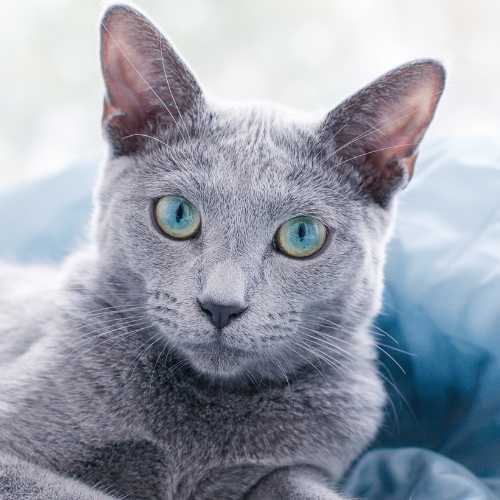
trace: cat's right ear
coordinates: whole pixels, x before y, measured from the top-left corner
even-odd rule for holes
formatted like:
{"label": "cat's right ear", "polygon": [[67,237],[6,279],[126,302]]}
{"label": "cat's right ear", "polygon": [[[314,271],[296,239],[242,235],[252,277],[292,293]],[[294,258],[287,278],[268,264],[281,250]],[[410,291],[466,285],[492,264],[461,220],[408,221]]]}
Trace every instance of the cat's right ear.
{"label": "cat's right ear", "polygon": [[170,43],[153,23],[141,13],[127,5],[114,5],[105,12],[101,22],[101,63],[106,89],[104,104],[103,123],[104,131],[113,148],[115,155],[129,154],[137,150],[146,139],[146,135],[154,135],[158,127],[162,127],[181,137],[187,137],[190,118],[196,114],[198,108],[203,102],[201,89],[192,73]]}

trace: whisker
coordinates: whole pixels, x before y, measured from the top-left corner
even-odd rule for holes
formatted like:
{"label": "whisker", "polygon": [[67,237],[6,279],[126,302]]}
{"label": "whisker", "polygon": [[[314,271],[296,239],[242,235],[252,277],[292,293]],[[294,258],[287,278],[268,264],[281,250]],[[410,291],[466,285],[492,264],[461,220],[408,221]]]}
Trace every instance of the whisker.
{"label": "whisker", "polygon": [[[96,348],[106,343],[107,342],[121,337],[126,338],[150,327],[150,325],[138,329],[130,331],[126,331],[126,332],[112,337],[103,341],[96,345],[91,346],[85,350],[80,352],[77,356],[72,359],[69,358],[69,356],[77,351],[77,348],[68,355],[68,364],[61,367],[61,369],[67,368],[72,361],[73,363]],[[117,341],[114,345],[107,349],[103,355],[107,352],[118,343]],[[96,340],[93,337],[92,340]]]}
{"label": "whisker", "polygon": [[307,350],[318,357],[322,359],[329,366],[340,376],[345,380],[344,376],[342,372],[347,369],[346,374],[350,371],[341,363],[336,359],[322,352],[315,349],[307,344],[303,344],[299,342],[296,342],[297,345]]}
{"label": "whisker", "polygon": [[[296,354],[301,357],[312,366],[317,370],[324,379],[326,382],[326,377],[324,371],[319,370],[317,366],[304,356],[290,347],[289,348],[290,350]],[[294,344],[298,345],[295,341]]]}
{"label": "whisker", "polygon": [[[309,314],[305,312],[301,315],[310,317],[319,322],[323,323],[325,322],[330,324],[341,330],[354,336],[358,335],[354,331],[349,330],[344,326],[331,320],[326,318],[322,318],[318,319],[316,315]],[[371,334],[378,335],[382,335],[386,336],[397,344],[399,345],[399,342],[393,337],[385,331],[372,323],[368,328],[373,328],[379,331],[381,333],[370,331]],[[343,317],[349,317],[348,313],[343,313]],[[352,318],[357,319],[359,317],[353,315]],[[326,328],[328,328],[328,325],[321,324]]]}
{"label": "whisker", "polygon": [[123,140],[131,137],[138,136],[149,138],[158,142],[162,144],[172,151],[172,152],[176,152],[175,151],[171,146],[157,138],[153,136],[151,136],[147,134],[137,133],[135,133],[121,138],[121,140]]}
{"label": "whisker", "polygon": [[[146,352],[153,347],[156,343],[164,338],[163,334],[158,334],[154,337],[158,337],[136,356],[132,362],[133,363],[137,358],[137,360],[132,371],[129,376],[130,380],[131,379],[139,363]],[[147,341],[141,345],[141,346],[148,343],[148,342],[153,339],[148,339],[148,341]],[[127,366],[126,371],[128,368]]]}
{"label": "whisker", "polygon": [[291,412],[292,400],[292,392],[290,383],[285,371],[276,357],[270,354],[271,357],[275,363],[276,363],[284,377],[287,383],[289,395],[289,412]]}
{"label": "whisker", "polygon": [[405,354],[409,356],[418,357],[418,354],[412,353],[408,351],[398,348],[384,344],[378,343],[377,341],[377,345],[384,347],[391,350],[399,352]]}
{"label": "whisker", "polygon": [[[73,329],[66,332],[69,333],[75,332],[79,330],[83,330],[80,336],[70,338],[64,345],[65,346],[79,341],[83,338],[93,338],[95,333],[104,329],[115,326],[118,329],[128,325],[128,324],[142,321],[148,318],[149,314],[143,314],[141,315],[135,315],[125,320],[116,318],[101,319],[101,320],[91,324],[83,325],[78,325]],[[84,328],[97,326],[95,325],[100,325],[96,328],[89,331]]]}
{"label": "whisker", "polygon": [[[379,369],[378,374],[384,381],[388,385],[393,388],[396,394],[401,400],[410,412],[414,420],[416,421],[416,417],[411,406],[407,400],[398,388],[395,382],[392,374],[390,370],[386,366],[386,365],[379,360],[379,363],[383,369],[384,368],[388,375],[389,376],[385,376]],[[391,398],[389,397],[396,419],[398,419],[397,411],[393,402]]]}
{"label": "whisker", "polygon": [[168,350],[166,354],[166,358],[168,358],[171,348],[171,347],[167,342],[158,356],[153,368],[150,379],[149,390],[149,392],[151,392],[153,379],[156,368],[163,354],[167,348],[168,346]]}
{"label": "whisker", "polygon": [[[162,37],[158,34],[160,49],[160,55],[164,72],[166,82],[174,105],[182,122],[187,135],[190,140],[190,137],[189,132],[186,125],[186,124],[180,111],[178,107],[171,89],[167,74],[164,60],[163,55],[162,41]],[[171,115],[174,120],[175,121],[174,117]]]}
{"label": "whisker", "polygon": [[[94,345],[91,346],[90,350],[101,345],[106,342],[115,338],[117,338],[116,336],[105,340],[99,344],[95,344],[99,338],[103,337],[120,330],[129,328],[137,325],[144,324],[144,318],[131,320],[129,323],[126,323],[110,330],[106,330],[97,335],[93,335],[86,340],[80,342],[80,344],[67,355],[70,356],[75,352],[82,348],[85,345],[93,341],[94,341]],[[127,334],[125,333],[118,336]],[[99,331],[98,329],[93,331]],[[85,337],[89,335],[87,334]]]}
{"label": "whisker", "polygon": [[[318,347],[314,348],[319,350],[322,348],[327,349],[350,361],[354,361],[358,362],[360,366],[368,366],[366,362],[355,355],[339,347],[334,344],[329,344],[314,337],[308,336],[310,342],[314,342]],[[309,345],[305,339],[301,341]],[[337,358],[337,362],[341,364],[341,363]]]}
{"label": "whisker", "polygon": [[365,156],[369,154],[396,148],[403,146],[414,146],[420,144],[418,143],[408,143],[404,144],[400,144],[379,149],[366,152],[362,154],[354,156],[339,163],[335,164],[335,168],[343,164],[351,161],[354,159]]}
{"label": "whisker", "polygon": [[[315,156],[316,156],[326,149],[326,148],[335,138],[347,125],[348,124],[345,124],[335,132],[331,138],[326,142],[316,154]],[[316,145],[315,143],[309,150],[306,156],[308,157],[311,153]]]}
{"label": "whisker", "polygon": [[[392,360],[401,370],[405,375],[407,373],[406,372],[403,368],[397,361],[397,360],[388,353],[376,342],[373,343],[373,344],[375,348],[379,349],[382,352]],[[317,331],[311,330],[314,333],[316,333],[320,335],[325,335],[324,332]],[[335,345],[336,348],[341,350],[347,353],[349,351],[346,351],[339,346]],[[327,338],[331,338],[329,335]],[[338,340],[342,340],[340,339],[335,339]],[[353,344],[348,344],[351,345]]]}
{"label": "whisker", "polygon": [[405,375],[407,374],[405,370],[403,368],[397,361],[395,358],[388,353],[381,347],[376,343],[375,342],[374,346],[391,359],[400,369]]}
{"label": "whisker", "polygon": [[121,340],[116,342],[105,350],[101,357],[112,349],[125,338],[129,337],[130,336],[135,335],[140,332],[146,330],[152,326],[152,323],[148,324],[147,323],[144,327],[133,330],[130,332],[118,335],[115,336],[109,339],[107,339],[101,342],[97,347],[104,344],[104,343],[121,338]]}
{"label": "whisker", "polygon": [[[341,342],[352,347],[355,347],[355,344],[353,344],[343,339],[329,335],[328,334],[328,339],[333,340],[337,340],[335,341]],[[327,334],[318,330],[313,329],[302,326],[299,329],[304,330],[324,336],[326,336]],[[329,328],[326,325],[325,328]]]}

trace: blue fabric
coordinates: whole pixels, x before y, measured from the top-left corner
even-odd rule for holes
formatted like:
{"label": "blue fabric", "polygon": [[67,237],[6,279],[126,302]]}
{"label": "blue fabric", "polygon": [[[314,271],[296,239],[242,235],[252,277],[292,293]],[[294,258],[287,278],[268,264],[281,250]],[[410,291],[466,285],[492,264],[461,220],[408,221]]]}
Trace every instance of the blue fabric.
{"label": "blue fabric", "polygon": [[400,206],[394,237],[389,245],[383,310],[376,322],[379,341],[386,354],[381,352],[380,359],[388,382],[387,386],[394,406],[388,408],[388,419],[375,444],[375,450],[365,455],[355,467],[348,481],[348,489],[363,498],[434,499],[500,499],[500,143],[487,139],[448,140],[423,146],[415,177],[400,198]]}
{"label": "blue fabric", "polygon": [[[400,208],[393,238],[388,249],[384,306],[373,330],[379,339],[381,369],[386,379],[391,402],[387,409],[387,420],[373,448],[354,465],[344,485],[347,492],[356,498],[398,500],[500,500],[500,142],[486,139],[447,139],[423,145],[414,178],[400,198]],[[91,207],[91,187],[97,175],[97,167],[91,164],[69,170],[58,176],[0,193],[0,257],[23,262],[59,260],[85,238]]]}
{"label": "blue fabric", "polygon": [[482,481],[461,465],[443,456],[425,449],[411,448],[377,449],[366,454],[360,461],[349,477],[346,492],[357,498],[365,498],[383,500],[497,500],[498,496]]}

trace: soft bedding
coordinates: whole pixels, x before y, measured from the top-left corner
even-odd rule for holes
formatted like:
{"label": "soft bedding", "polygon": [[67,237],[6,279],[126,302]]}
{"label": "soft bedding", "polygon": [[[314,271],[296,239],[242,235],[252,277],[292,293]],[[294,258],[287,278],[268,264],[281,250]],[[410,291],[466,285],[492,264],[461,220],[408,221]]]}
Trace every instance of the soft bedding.
{"label": "soft bedding", "polygon": [[[380,361],[391,401],[387,408],[387,420],[374,445],[353,467],[344,484],[345,489],[358,498],[385,500],[500,500],[500,142],[492,139],[446,139],[423,144],[415,176],[400,198],[400,209],[388,255],[383,309],[372,329],[380,345]],[[91,213],[91,188],[97,176],[96,162],[88,162],[54,177],[0,192],[0,256],[11,261],[30,262],[58,261],[85,240]]]}
{"label": "soft bedding", "polygon": [[[387,424],[380,434],[373,451],[366,454],[355,467],[347,482],[348,489],[365,499],[424,499],[455,500],[500,498],[500,142],[484,139],[449,139],[423,145],[415,177],[400,198],[400,208],[393,239],[388,250],[384,307],[375,324],[390,336],[377,336],[394,361],[381,351],[380,359],[387,371],[388,387],[395,409],[389,407]],[[390,347],[409,352],[404,354]]]}

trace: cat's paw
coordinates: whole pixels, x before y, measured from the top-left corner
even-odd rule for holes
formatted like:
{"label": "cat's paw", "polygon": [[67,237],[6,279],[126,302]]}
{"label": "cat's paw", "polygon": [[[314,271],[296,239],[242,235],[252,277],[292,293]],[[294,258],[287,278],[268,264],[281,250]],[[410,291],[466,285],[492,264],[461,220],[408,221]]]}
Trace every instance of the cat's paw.
{"label": "cat's paw", "polygon": [[279,469],[274,471],[263,478],[255,485],[245,497],[245,500],[347,500],[336,493],[330,484],[328,476],[318,468],[310,466],[298,466]]}

